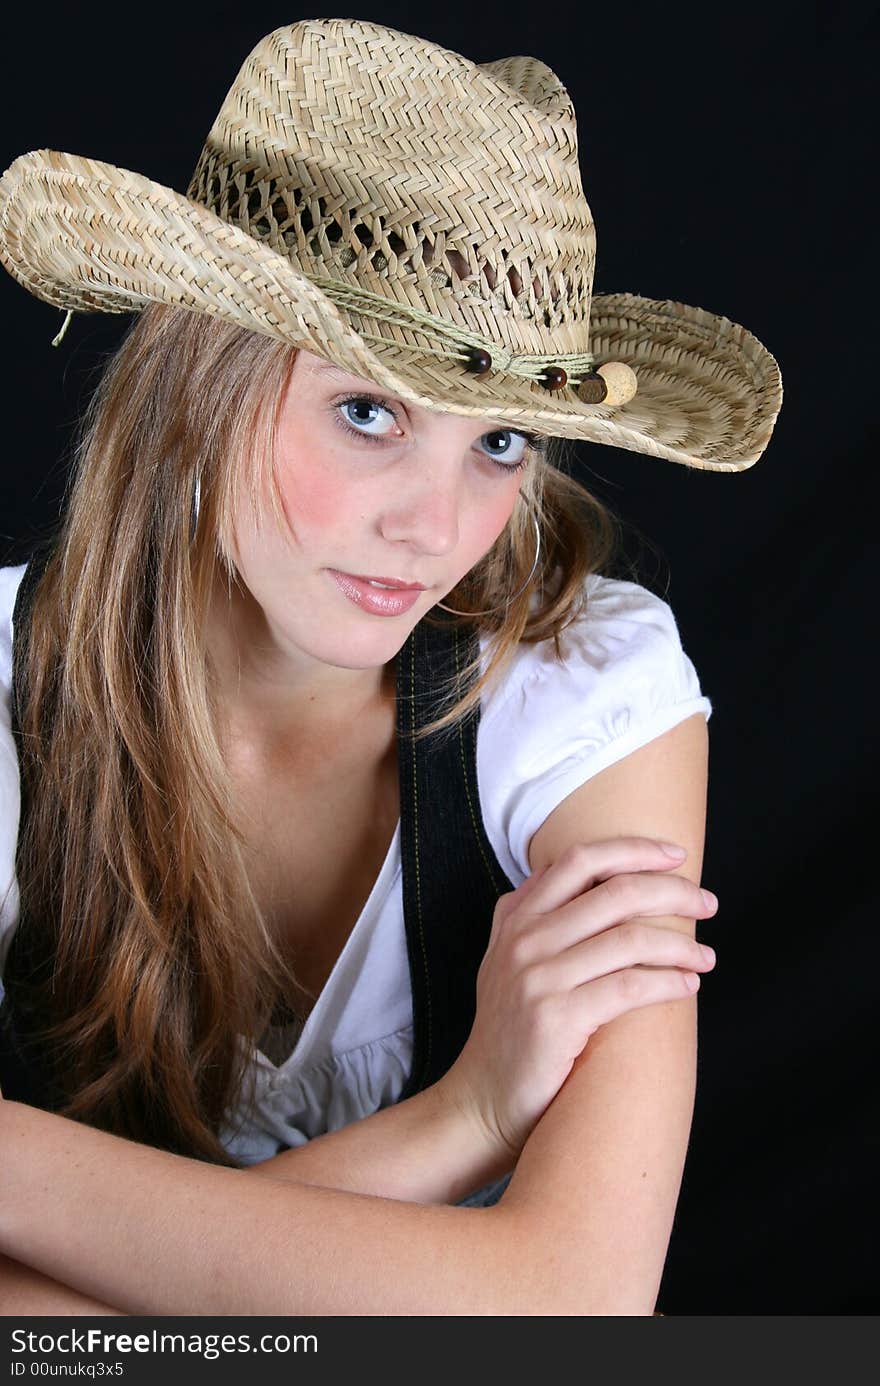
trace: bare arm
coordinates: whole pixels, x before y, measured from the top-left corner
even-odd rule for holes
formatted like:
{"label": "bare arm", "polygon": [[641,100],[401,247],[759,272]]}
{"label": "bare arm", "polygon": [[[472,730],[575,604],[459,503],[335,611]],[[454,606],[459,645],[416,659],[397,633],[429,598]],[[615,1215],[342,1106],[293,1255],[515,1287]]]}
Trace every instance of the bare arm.
{"label": "bare arm", "polygon": [[0,1254],[0,1316],[26,1315],[43,1316],[102,1316],[119,1315],[123,1312],[84,1295],[70,1287],[61,1284],[24,1265]]}
{"label": "bare arm", "polygon": [[[508,1173],[513,1163],[509,1150],[496,1139],[459,1092],[454,1068],[441,1082],[405,1101],[249,1168],[244,1173],[415,1202],[456,1203],[476,1189]],[[59,1279],[42,1274],[12,1257],[0,1255],[0,1301],[8,1312],[50,1315],[123,1314],[123,1310],[84,1295]]]}
{"label": "bare arm", "polygon": [[[603,1027],[590,1040],[573,1071],[527,1143],[504,1200],[536,1232],[542,1218],[558,1229],[559,1239],[553,1249],[584,1286],[582,1304],[605,1304],[600,1310],[570,1307],[567,1313],[650,1314],[654,1307],[668,1248],[692,1120],[696,1073],[697,1018],[695,998],[628,1011]],[[595,778],[559,806],[531,841],[530,862],[535,872],[570,841],[632,832],[661,837],[688,847],[688,857],[677,873],[699,883],[704,846],[709,733],[703,715],[696,715]],[[655,916],[643,922],[694,934],[694,920]]]}
{"label": "bare arm", "polygon": [[[446,1079],[408,1100],[249,1168],[245,1173],[416,1202],[457,1203],[470,1192],[508,1172],[512,1163],[508,1149],[493,1139],[487,1126],[478,1119],[456,1090],[454,1071]],[[95,1299],[8,1256],[0,1255],[0,1301],[6,1314],[71,1315],[121,1314],[126,1311]]]}
{"label": "bare arm", "polygon": [[[98,1300],[112,1298],[129,1313],[396,1314],[580,1314],[651,1313],[662,1270],[689,1130],[693,1085],[694,1005],[690,999],[619,1017],[600,1032],[530,1136],[505,1199],[492,1209],[464,1209],[390,1200],[213,1168],[132,1144],[16,1104],[0,1104],[5,1175],[0,1201],[0,1247]],[[687,874],[699,871],[705,810],[706,733],[695,718],[595,778],[591,804],[586,785],[552,816],[532,846],[536,868],[543,848],[553,855],[571,841],[622,831],[657,834],[688,846]],[[693,921],[671,920],[681,931],[693,930]]]}

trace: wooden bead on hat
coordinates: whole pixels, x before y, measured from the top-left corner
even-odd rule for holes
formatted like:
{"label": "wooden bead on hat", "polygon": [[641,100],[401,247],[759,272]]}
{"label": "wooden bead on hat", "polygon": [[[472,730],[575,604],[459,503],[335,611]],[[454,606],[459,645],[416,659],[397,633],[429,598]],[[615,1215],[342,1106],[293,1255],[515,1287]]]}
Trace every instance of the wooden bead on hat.
{"label": "wooden bead on hat", "polygon": [[602,403],[611,406],[624,404],[634,397],[637,391],[637,375],[626,363],[619,361],[612,361],[605,363],[584,377],[577,390],[578,398],[587,403]]}
{"label": "wooden bead on hat", "polygon": [[550,390],[556,390],[564,388],[567,384],[567,373],[562,367],[556,366],[548,366],[543,373],[541,380],[541,384],[546,388]]}
{"label": "wooden bead on hat", "polygon": [[468,371],[477,375],[484,375],[491,369],[492,363],[492,359],[490,353],[484,349],[473,347],[469,351],[465,369]]}
{"label": "wooden bead on hat", "polygon": [[603,378],[595,371],[591,371],[584,376],[577,388],[577,396],[581,401],[591,404],[598,404],[604,402],[607,394],[607,385]]}
{"label": "wooden bead on hat", "polygon": [[605,382],[607,387],[607,394],[604,402],[608,405],[620,405],[626,403],[634,397],[637,392],[638,383],[636,374],[629,365],[621,361],[609,361],[599,367],[597,372]]}

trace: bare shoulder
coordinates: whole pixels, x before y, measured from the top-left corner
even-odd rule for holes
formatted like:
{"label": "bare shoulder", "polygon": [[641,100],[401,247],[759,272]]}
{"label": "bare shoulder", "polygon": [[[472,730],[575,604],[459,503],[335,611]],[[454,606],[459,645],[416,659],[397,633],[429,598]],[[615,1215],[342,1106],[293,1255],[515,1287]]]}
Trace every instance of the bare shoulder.
{"label": "bare shoulder", "polygon": [[532,871],[553,863],[569,845],[627,835],[655,837],[682,845],[689,853],[679,873],[697,882],[700,878],[704,845],[708,775],[708,727],[704,714],[696,713],[587,780],[552,811],[531,838],[529,860]]}

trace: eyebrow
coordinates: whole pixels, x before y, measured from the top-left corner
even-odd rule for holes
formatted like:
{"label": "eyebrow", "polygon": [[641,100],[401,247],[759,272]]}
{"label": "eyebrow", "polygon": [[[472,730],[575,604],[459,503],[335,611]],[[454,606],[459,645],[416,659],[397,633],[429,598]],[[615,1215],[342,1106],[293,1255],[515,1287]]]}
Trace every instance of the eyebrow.
{"label": "eyebrow", "polygon": [[354,378],[351,373],[326,360],[323,360],[313,368],[313,374],[332,374],[341,377]]}

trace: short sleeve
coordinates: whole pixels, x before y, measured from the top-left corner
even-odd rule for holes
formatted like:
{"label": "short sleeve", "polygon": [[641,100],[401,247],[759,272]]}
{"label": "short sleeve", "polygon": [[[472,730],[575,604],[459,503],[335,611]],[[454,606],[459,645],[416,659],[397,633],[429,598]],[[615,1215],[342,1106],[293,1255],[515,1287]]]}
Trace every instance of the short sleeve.
{"label": "short sleeve", "polygon": [[26,565],[0,568],[0,974],[3,967],[9,943],[18,920],[19,896],[15,870],[15,860],[20,814],[20,783],[17,751],[11,732],[10,700],[12,677],[12,615],[16,594]]}
{"label": "short sleeve", "polygon": [[675,616],[666,602],[638,584],[594,575],[588,581],[586,610],[560,636],[562,662],[557,661],[552,641],[522,647],[512,668],[481,710],[477,761],[481,808],[487,833],[500,863],[516,885],[530,873],[527,851],[532,837],[552,811],[573,791],[596,774],[694,714],[711,717],[712,703],[702,693],[695,667],[683,649]]}

